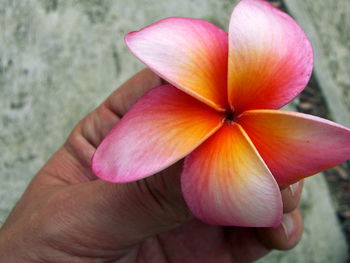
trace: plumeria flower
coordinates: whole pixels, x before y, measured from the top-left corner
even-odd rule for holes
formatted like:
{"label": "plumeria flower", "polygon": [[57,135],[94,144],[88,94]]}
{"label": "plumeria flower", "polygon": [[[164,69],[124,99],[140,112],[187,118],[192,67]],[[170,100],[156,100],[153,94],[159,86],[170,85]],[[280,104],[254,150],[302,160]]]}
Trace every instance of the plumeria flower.
{"label": "plumeria flower", "polygon": [[282,214],[282,204],[279,186],[286,186],[343,162],[350,157],[350,130],[330,121],[306,114],[277,110],[295,98],[305,87],[311,75],[313,62],[313,52],[309,41],[302,30],[293,19],[267,2],[260,0],[241,0],[234,9],[231,17],[228,34],[211,23],[202,20],[176,17],[164,19],[140,30],[126,35],[126,44],[134,55],[170,84],[154,88],[140,99],[113,129],[98,148],[94,156],[92,168],[97,176],[107,181],[120,183],[138,180],[157,173],[185,157],[181,181],[182,191],[188,206],[195,216],[208,224],[263,227],[279,225]]}

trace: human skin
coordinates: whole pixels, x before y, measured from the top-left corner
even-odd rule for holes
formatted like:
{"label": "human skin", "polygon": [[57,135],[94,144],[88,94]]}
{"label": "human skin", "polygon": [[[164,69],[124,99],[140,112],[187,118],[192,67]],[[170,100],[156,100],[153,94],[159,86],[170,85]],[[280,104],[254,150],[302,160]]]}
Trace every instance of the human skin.
{"label": "human skin", "polygon": [[146,68],[130,79],[118,89],[103,103],[79,122],[65,142],[36,175],[0,230],[0,262],[146,262],[202,263],[223,262],[249,262],[265,255],[272,249],[288,250],[295,246],[300,239],[303,228],[303,221],[297,206],[299,202],[303,183],[301,182],[281,190],[284,209],[282,224],[274,228],[248,228],[215,226],[205,224],[193,218],[182,197],[180,186],[181,161],[154,176],[136,182],[121,184],[114,184],[100,180],[91,172],[91,159],[97,147],[110,130],[139,98],[150,89],[160,85],[164,81]]}

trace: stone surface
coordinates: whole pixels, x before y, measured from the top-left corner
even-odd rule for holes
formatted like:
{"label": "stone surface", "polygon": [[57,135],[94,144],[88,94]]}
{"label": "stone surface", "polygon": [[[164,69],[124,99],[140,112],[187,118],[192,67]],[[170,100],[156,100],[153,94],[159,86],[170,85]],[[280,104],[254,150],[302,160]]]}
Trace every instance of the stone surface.
{"label": "stone surface", "polygon": [[289,11],[306,31],[314,47],[315,53],[315,72],[317,76],[319,86],[324,94],[333,119],[338,122],[350,128],[350,49],[349,45],[350,39],[350,1],[342,0],[330,1],[322,0],[318,1],[310,0],[284,0]]}
{"label": "stone surface", "polygon": [[[126,49],[123,43],[123,34],[138,29],[159,19],[170,16],[184,16],[206,19],[226,29],[234,1],[226,0],[217,1],[187,0],[170,1],[150,0],[123,0],[119,1],[77,0],[66,1],[54,0],[0,0],[0,172],[0,223],[4,221],[11,208],[19,197],[34,174],[65,139],[76,122],[105,98],[108,94],[142,66]],[[308,180],[304,196],[303,207],[306,223],[306,230],[301,244],[295,249],[286,253],[274,252],[261,262],[343,262],[345,258],[345,244],[336,222],[329,199],[327,189],[321,175]]]}

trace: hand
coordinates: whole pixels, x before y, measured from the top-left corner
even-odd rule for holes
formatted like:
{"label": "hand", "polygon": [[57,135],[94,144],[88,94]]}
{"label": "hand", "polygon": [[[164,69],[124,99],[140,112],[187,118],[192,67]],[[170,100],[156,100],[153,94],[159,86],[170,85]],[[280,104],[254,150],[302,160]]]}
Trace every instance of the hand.
{"label": "hand", "polygon": [[303,224],[300,213],[296,207],[301,196],[302,182],[284,189],[282,193],[285,213],[282,225],[276,228],[251,228],[225,227],[206,225],[193,218],[182,198],[179,181],[181,169],[181,161],[156,175],[137,182],[122,184],[113,184],[97,179],[90,169],[92,156],[100,142],[139,97],[152,88],[161,84],[162,80],[147,69],[136,75],[114,92],[105,102],[79,122],[64,145],[56,152],[34,178],[24,194],[15,207],[0,231],[0,262],[7,262],[155,262],[159,263],[166,262],[184,263],[189,262],[248,262],[259,258],[268,253],[270,249],[291,249],[301,238]]}

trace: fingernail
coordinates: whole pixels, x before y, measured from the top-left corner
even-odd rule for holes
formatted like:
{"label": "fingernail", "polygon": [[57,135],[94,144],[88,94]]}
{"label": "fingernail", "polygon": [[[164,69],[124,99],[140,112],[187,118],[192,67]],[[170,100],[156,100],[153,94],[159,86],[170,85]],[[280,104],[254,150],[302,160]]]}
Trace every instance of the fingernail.
{"label": "fingernail", "polygon": [[288,240],[295,229],[295,226],[294,221],[291,215],[289,214],[284,214],[282,218],[282,222],[281,224],[285,234],[287,240]]}
{"label": "fingernail", "polygon": [[289,185],[289,188],[292,196],[294,196],[299,186],[299,182],[296,183],[291,185]]}

